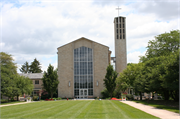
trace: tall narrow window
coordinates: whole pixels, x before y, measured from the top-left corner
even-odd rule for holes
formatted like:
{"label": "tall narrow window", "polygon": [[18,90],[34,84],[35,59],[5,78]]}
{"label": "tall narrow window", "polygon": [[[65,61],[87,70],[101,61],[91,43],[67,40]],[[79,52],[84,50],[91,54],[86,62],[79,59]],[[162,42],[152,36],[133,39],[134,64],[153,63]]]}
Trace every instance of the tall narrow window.
{"label": "tall narrow window", "polygon": [[89,48],[82,46],[82,47],[75,49],[74,50],[74,95],[75,97],[80,95],[80,91],[85,89],[86,90],[88,90],[88,96],[92,96],[93,94],[93,84],[92,86],[93,82],[93,53],[91,48]]}
{"label": "tall narrow window", "polygon": [[123,23],[123,27],[124,29],[124,25]]}
{"label": "tall narrow window", "polygon": [[125,35],[123,33],[123,39],[125,39]]}
{"label": "tall narrow window", "polygon": [[118,28],[118,24],[116,24],[116,28]]}
{"label": "tall narrow window", "polygon": [[121,25],[120,23],[120,27],[121,29]]}
{"label": "tall narrow window", "polygon": [[118,34],[118,30],[117,28],[117,32]]}
{"label": "tall narrow window", "polygon": [[122,36],[120,34],[120,39],[122,39]]}
{"label": "tall narrow window", "polygon": [[119,39],[119,36],[117,34],[117,39]]}

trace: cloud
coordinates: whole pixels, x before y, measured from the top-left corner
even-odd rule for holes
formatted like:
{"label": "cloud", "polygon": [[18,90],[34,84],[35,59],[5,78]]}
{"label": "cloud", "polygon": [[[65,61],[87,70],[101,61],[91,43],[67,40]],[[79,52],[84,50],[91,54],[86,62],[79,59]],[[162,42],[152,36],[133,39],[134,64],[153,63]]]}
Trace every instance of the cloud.
{"label": "cloud", "polygon": [[134,51],[136,52],[132,52],[128,53],[127,58],[127,62],[130,63],[138,63],[140,58],[139,56],[144,56],[145,54],[145,52]]}
{"label": "cloud", "polygon": [[143,14],[153,14],[157,16],[159,18],[157,19],[164,20],[168,20],[168,21],[178,18],[179,5],[178,7],[179,1],[177,0],[152,0],[150,1],[143,1],[137,2],[133,4],[131,4],[132,6],[132,8],[136,9],[138,13]]}
{"label": "cloud", "polygon": [[[36,58],[42,63],[43,70],[46,70],[49,64],[49,63],[57,65],[57,48],[63,45],[73,41],[81,37],[85,37],[92,40],[107,46],[109,46],[109,48],[112,52],[112,56],[114,56],[114,26],[113,21],[117,14],[117,6],[121,7],[120,14],[121,15],[126,17],[127,49],[128,62],[138,62],[138,55],[141,55],[143,51],[147,45],[148,41],[154,39],[154,36],[158,35],[162,33],[167,32],[178,29],[178,19],[176,13],[177,7],[176,2],[158,2],[154,1],[142,2],[142,4],[137,1],[100,1],[79,1],[75,2],[69,1],[58,1],[54,0],[50,1],[46,0],[42,0],[37,2],[30,0],[28,1],[18,1],[12,2],[3,1],[1,10],[2,14],[2,22],[1,26],[2,30],[2,39],[0,43],[1,51],[9,53],[13,55],[17,64],[20,66],[26,62],[26,61],[31,62]],[[162,11],[168,12],[166,14],[162,13]],[[166,6],[170,3],[169,7]]]}

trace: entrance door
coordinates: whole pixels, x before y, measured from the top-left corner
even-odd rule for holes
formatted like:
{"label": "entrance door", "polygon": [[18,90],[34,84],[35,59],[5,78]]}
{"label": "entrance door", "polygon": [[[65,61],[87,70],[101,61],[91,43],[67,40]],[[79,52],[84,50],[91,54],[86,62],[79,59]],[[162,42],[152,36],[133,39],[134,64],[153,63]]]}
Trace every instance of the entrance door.
{"label": "entrance door", "polygon": [[88,98],[88,89],[80,89],[79,92],[80,90],[79,94],[79,98]]}

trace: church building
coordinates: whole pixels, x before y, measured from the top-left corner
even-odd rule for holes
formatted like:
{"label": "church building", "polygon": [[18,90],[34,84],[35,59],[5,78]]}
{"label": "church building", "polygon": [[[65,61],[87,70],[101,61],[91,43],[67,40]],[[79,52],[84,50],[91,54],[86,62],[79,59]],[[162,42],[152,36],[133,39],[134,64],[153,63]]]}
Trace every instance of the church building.
{"label": "church building", "polygon": [[65,97],[70,98],[88,98],[101,97],[101,91],[105,88],[103,83],[104,83],[103,79],[105,78],[107,65],[108,66],[111,62],[111,60],[113,60],[115,64],[115,68],[118,73],[122,72],[122,70],[126,68],[127,63],[126,50],[126,34],[125,17],[115,17],[114,19],[115,51],[115,57],[111,57],[111,52],[109,49],[109,47],[96,42],[91,39],[85,38],[84,37],[77,39],[74,41],[62,46],[56,49],[59,51],[57,52],[58,56],[58,79],[60,83],[59,82],[58,89],[58,97],[65,98]]}

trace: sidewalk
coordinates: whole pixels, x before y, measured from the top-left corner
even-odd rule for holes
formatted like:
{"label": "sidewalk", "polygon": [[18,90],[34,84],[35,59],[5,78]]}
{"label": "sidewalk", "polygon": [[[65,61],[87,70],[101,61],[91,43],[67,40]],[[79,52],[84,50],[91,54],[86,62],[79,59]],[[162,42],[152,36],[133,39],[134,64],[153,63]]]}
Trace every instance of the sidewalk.
{"label": "sidewalk", "polygon": [[22,104],[30,103],[32,102],[21,102],[23,103],[18,103],[10,104],[0,105],[0,107],[9,106]]}
{"label": "sidewalk", "polygon": [[180,114],[168,111],[163,109],[159,109],[154,107],[145,105],[140,103],[138,103],[131,101],[121,101],[121,102],[129,105],[136,108],[141,110],[145,112],[160,118],[163,119],[180,119]]}

